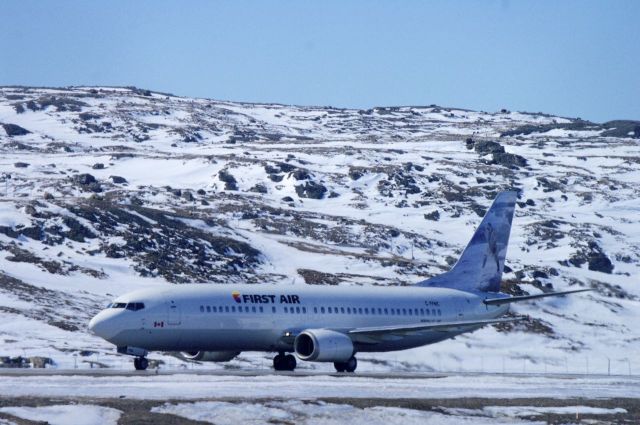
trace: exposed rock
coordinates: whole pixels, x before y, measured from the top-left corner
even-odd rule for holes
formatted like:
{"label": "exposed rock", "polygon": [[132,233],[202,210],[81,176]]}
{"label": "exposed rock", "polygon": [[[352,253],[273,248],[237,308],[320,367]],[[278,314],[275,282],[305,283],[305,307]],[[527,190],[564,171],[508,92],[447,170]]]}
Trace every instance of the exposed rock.
{"label": "exposed rock", "polygon": [[14,162],[14,167],[19,168],[27,168],[30,164],[23,162],[16,162],[15,164]]}
{"label": "exposed rock", "polygon": [[303,169],[297,169],[290,174],[293,178],[299,181],[302,180],[306,180],[310,178],[311,177],[307,170]]}
{"label": "exposed rock", "polygon": [[327,191],[326,187],[322,184],[312,181],[308,181],[304,184],[295,186],[295,190],[299,197],[303,198],[318,199],[322,199]]}
{"label": "exposed rock", "polygon": [[266,185],[265,185],[261,183],[257,183],[257,184],[250,188],[249,191],[252,192],[263,194],[269,193],[267,188]]}
{"label": "exposed rock", "polygon": [[497,142],[493,141],[489,141],[483,140],[485,141],[478,141],[474,143],[474,148],[477,153],[484,155],[491,153],[505,153],[504,147]]}
{"label": "exposed rock", "polygon": [[355,167],[351,166],[348,173],[349,177],[353,180],[357,180],[363,176],[365,172],[365,169],[361,167]]}
{"label": "exposed rock", "polygon": [[494,152],[492,155],[492,163],[500,165],[510,168],[524,167],[528,164],[525,158],[519,155],[509,153],[501,152]]}
{"label": "exposed rock", "polygon": [[218,174],[218,176],[221,181],[225,183],[225,190],[236,191],[238,190],[237,183],[237,182],[234,176],[230,174],[227,170],[220,170]]}
{"label": "exposed rock", "polygon": [[103,169],[105,168],[103,163],[95,163],[94,165],[93,163],[92,169],[99,170]]}
{"label": "exposed rock", "polygon": [[11,137],[16,136],[21,136],[29,134],[31,132],[15,124],[6,123],[2,123],[4,124],[1,124],[5,131],[7,135]]}
{"label": "exposed rock", "polygon": [[128,183],[126,179],[124,177],[118,176],[109,176],[113,183],[118,184],[124,184]]}
{"label": "exposed rock", "polygon": [[435,210],[435,211],[428,213],[424,214],[425,219],[433,221],[438,221],[440,217],[440,214],[438,210]]}

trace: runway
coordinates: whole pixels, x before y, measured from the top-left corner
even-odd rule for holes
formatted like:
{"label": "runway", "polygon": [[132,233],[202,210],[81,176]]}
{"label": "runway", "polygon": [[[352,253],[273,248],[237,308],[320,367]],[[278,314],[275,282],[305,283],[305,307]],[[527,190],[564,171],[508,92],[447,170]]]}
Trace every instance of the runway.
{"label": "runway", "polygon": [[326,377],[349,378],[398,379],[433,379],[451,377],[497,377],[520,378],[587,379],[604,379],[619,378],[640,383],[640,375],[577,374],[567,373],[500,373],[478,372],[424,372],[420,371],[414,372],[401,371],[395,372],[378,372],[330,373],[323,371],[306,370],[288,371],[275,371],[271,369],[151,369],[144,371],[138,371],[131,369],[96,368],[92,369],[20,368],[0,368],[0,376],[19,376],[30,377],[41,376],[78,376],[101,377],[138,377],[184,375],[196,375],[216,377],[262,377],[267,376],[294,377]]}
{"label": "runway", "polygon": [[596,423],[638,423],[640,419],[640,376],[506,374],[474,373],[376,372],[344,374],[300,370],[295,372],[276,372],[269,370],[155,370],[141,371],[110,369],[0,369],[0,421],[12,418],[1,413],[15,411],[16,406],[39,406],[43,409],[89,409],[111,415],[115,411],[122,415],[118,424],[260,423],[275,422],[285,417],[296,423],[395,423],[479,424],[502,423],[532,424],[553,423],[575,423],[576,416],[601,421]]}

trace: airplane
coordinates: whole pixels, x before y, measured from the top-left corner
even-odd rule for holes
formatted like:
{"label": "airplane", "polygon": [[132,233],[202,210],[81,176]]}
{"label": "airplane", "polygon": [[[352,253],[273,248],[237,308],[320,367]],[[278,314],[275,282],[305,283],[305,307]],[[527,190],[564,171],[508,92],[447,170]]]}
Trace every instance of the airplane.
{"label": "airplane", "polygon": [[145,370],[148,366],[147,354],[151,351],[179,352],[186,359],[200,361],[229,361],[243,351],[274,352],[273,367],[276,371],[294,371],[298,361],[332,362],[337,372],[354,372],[357,367],[356,353],[403,350],[439,342],[463,333],[474,331],[486,325],[524,320],[524,317],[504,317],[512,303],[591,290],[582,289],[517,296],[500,293],[500,285],[517,196],[516,191],[506,191],[498,194],[458,260],[449,271],[413,285],[399,287],[281,286],[186,284],[163,288],[138,290],[118,297],[90,321],[89,330],[116,346],[119,353],[134,356],[135,370]]}

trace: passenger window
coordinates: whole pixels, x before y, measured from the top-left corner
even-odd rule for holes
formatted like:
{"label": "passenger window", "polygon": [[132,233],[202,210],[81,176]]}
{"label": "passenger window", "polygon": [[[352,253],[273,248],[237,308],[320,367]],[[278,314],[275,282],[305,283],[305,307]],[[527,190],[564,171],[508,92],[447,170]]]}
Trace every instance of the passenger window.
{"label": "passenger window", "polygon": [[408,315],[410,315],[411,317],[412,313],[412,309],[408,309]]}
{"label": "passenger window", "polygon": [[363,309],[362,308],[358,308],[358,312],[359,314],[363,314]]}
{"label": "passenger window", "polygon": [[381,315],[382,313],[382,309],[380,308],[378,308],[378,314]]}
{"label": "passenger window", "polygon": [[291,314],[295,313],[294,307],[290,307],[290,312]]}
{"label": "passenger window", "polygon": [[441,316],[441,311],[442,310],[438,309],[438,316]]}
{"label": "passenger window", "polygon": [[340,309],[342,314],[345,314],[345,310],[344,307],[341,307]]}
{"label": "passenger window", "polygon": [[288,308],[286,305],[284,308],[284,312],[287,313],[288,313]]}
{"label": "passenger window", "polygon": [[347,314],[351,314],[351,308],[349,307],[347,307]]}
{"label": "passenger window", "polygon": [[302,307],[302,311],[305,315],[307,313],[306,308],[307,307]]}
{"label": "passenger window", "polygon": [[426,309],[426,315],[429,316],[430,316],[430,310],[428,309]]}
{"label": "passenger window", "polygon": [[256,307],[254,306],[252,306],[252,312],[255,313],[256,313]]}
{"label": "passenger window", "polygon": [[236,308],[237,307],[233,306],[232,305],[231,310],[234,314],[236,312]]}
{"label": "passenger window", "polygon": [[259,312],[262,313],[263,313],[263,308],[261,305],[259,308]]}
{"label": "passenger window", "polygon": [[228,313],[230,312],[229,306],[225,306],[225,312]]}
{"label": "passenger window", "polygon": [[212,306],[212,312],[216,313],[217,312],[217,308],[216,306]]}
{"label": "passenger window", "polygon": [[420,310],[420,315],[423,316],[424,316],[424,310],[422,307]]}
{"label": "passenger window", "polygon": [[204,312],[204,306],[201,305],[200,308],[200,312]]}
{"label": "passenger window", "polygon": [[272,306],[272,313],[276,313],[276,307],[274,306]]}
{"label": "passenger window", "polygon": [[296,307],[296,313],[299,314],[300,312],[300,307]]}
{"label": "passenger window", "polygon": [[314,314],[317,314],[317,307],[314,307]]}
{"label": "passenger window", "polygon": [[387,315],[388,315],[388,309],[386,308],[384,308],[384,314]]}
{"label": "passenger window", "polygon": [[332,307],[328,307],[328,313],[331,314],[332,312]]}
{"label": "passenger window", "polygon": [[416,309],[414,309],[414,315],[418,316],[419,315],[419,311],[416,307]]}
{"label": "passenger window", "polygon": [[395,315],[395,311],[392,307],[391,311],[391,315]]}
{"label": "passenger window", "polygon": [[322,315],[323,313],[324,315],[325,311],[324,307],[321,307],[320,309]]}

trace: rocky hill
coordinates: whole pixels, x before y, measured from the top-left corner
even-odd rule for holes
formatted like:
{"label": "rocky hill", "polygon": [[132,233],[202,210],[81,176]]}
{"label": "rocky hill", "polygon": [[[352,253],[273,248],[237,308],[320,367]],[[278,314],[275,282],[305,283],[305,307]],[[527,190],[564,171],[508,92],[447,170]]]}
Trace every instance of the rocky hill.
{"label": "rocky hill", "polygon": [[[507,261],[504,291],[518,293],[591,287],[594,293],[515,306],[514,312],[533,316],[527,325],[492,327],[437,345],[396,354],[374,355],[363,359],[363,368],[547,369],[551,371],[603,370],[605,361],[617,372],[632,369],[640,331],[633,324],[640,320],[640,121],[614,121],[602,124],[535,113],[502,111],[491,113],[436,106],[379,107],[367,110],[238,103],[180,97],[133,88],[45,88],[0,87],[0,355],[47,355],[63,366],[82,359],[118,365],[109,345],[86,333],[87,319],[115,295],[144,286],[193,282],[298,285],[406,285],[449,269],[497,192],[508,188],[521,191]],[[261,355],[247,353],[231,364],[262,363]]]}

